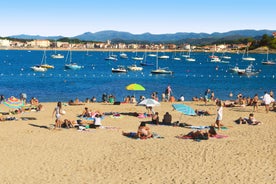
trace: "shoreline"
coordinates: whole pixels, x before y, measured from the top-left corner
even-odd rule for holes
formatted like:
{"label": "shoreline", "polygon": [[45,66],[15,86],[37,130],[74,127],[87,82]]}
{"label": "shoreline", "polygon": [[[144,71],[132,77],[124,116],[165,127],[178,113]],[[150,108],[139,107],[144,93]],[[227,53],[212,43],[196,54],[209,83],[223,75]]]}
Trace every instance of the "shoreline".
{"label": "shoreline", "polygon": [[[108,51],[117,52],[145,52],[145,49],[103,49],[85,49],[73,48],[72,51],[76,51],[87,52],[87,51],[92,52],[110,52]],[[0,50],[18,50],[37,51],[44,51],[42,50],[51,51],[69,51],[69,49],[59,48],[45,48],[47,49],[41,48],[16,48],[12,47],[6,48],[1,47]],[[249,53],[264,54],[268,53],[266,48],[258,48],[254,50],[250,50]],[[189,50],[182,49],[180,50],[169,49],[165,49],[163,50],[159,50],[159,52],[178,52],[176,53],[183,52],[188,52]],[[219,51],[215,53],[232,53],[234,54],[238,52],[235,50],[230,50],[228,51]],[[211,53],[214,51],[208,50],[210,51],[204,50],[193,50],[194,53],[203,52],[207,53]],[[276,49],[268,51],[271,54],[276,54]],[[157,52],[154,50],[147,50],[148,53],[153,52]],[[240,54],[243,54],[241,53],[245,50],[240,50]]]}

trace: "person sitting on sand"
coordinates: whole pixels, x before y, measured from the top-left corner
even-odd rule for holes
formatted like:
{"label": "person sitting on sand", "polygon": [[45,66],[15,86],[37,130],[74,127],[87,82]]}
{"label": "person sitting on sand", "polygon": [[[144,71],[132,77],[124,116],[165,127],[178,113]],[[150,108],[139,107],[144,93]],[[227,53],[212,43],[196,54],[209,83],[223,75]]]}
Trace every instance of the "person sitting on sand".
{"label": "person sitting on sand", "polygon": [[124,103],[130,103],[130,96],[128,96],[124,99]]}
{"label": "person sitting on sand", "polygon": [[38,98],[37,100],[34,96],[30,101],[30,104],[33,106],[37,107],[39,104]]}
{"label": "person sitting on sand", "polygon": [[136,138],[144,139],[151,138],[152,136],[151,131],[150,133],[150,128],[146,126],[146,123],[145,122],[141,122],[136,133],[134,132],[123,132],[121,133],[125,136]]}
{"label": "person sitting on sand", "polygon": [[135,104],[137,103],[137,101],[135,97],[136,96],[131,96],[130,101],[130,103]]}
{"label": "person sitting on sand", "polygon": [[250,113],[248,118],[244,118],[240,117],[237,122],[239,124],[245,124],[254,125],[258,125],[263,124],[259,121],[258,121],[254,118],[254,114],[252,113]]}
{"label": "person sitting on sand", "polygon": [[171,113],[170,115],[169,112],[166,112],[163,117],[162,123],[166,125],[171,125],[172,119]]}
{"label": "person sitting on sand", "polygon": [[85,108],[82,114],[80,115],[83,117],[91,117],[91,113],[88,108],[89,107],[85,107]]}
{"label": "person sitting on sand", "polygon": [[102,121],[102,116],[100,114],[96,114],[94,118],[94,122],[91,124],[89,124],[89,128],[100,128],[98,127],[102,126],[101,119]]}
{"label": "person sitting on sand", "polygon": [[62,128],[71,128],[75,127],[76,123],[77,124],[73,119],[73,121],[66,119],[65,118],[61,125]]}
{"label": "person sitting on sand", "polygon": [[152,123],[158,125],[159,125],[159,114],[160,113],[156,112],[155,113],[152,117]]}

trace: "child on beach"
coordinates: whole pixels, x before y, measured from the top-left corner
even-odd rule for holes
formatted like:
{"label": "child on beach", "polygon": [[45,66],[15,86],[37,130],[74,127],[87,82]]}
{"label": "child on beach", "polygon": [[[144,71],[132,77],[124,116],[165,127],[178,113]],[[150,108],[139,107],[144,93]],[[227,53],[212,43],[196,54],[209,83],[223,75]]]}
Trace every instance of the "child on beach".
{"label": "child on beach", "polygon": [[216,120],[215,125],[218,129],[218,130],[221,128],[219,127],[223,125],[221,123],[223,115],[223,110],[222,101],[220,100],[218,100],[216,104],[217,104],[218,108],[217,109],[217,116]]}
{"label": "child on beach", "polygon": [[61,102],[58,102],[57,105],[54,110],[52,114],[52,119],[55,114],[56,119],[55,122],[55,128],[61,128],[62,121],[61,118],[62,114],[64,114],[62,108],[62,106]]}

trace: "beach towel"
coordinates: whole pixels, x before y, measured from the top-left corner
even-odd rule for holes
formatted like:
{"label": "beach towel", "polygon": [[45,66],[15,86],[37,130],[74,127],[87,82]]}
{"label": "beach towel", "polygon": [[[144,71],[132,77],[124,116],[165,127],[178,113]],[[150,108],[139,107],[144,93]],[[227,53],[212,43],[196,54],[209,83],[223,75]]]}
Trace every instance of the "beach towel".
{"label": "beach towel", "polygon": [[111,126],[100,126],[100,129],[115,130],[119,130],[122,128]]}
{"label": "beach towel", "polygon": [[185,126],[185,128],[195,129],[199,130],[208,129],[211,127],[209,126]]}
{"label": "beach towel", "polygon": [[[225,126],[221,126],[220,129],[223,130],[227,130],[229,128]],[[215,129],[218,129],[216,126]]]}
{"label": "beach towel", "polygon": [[152,139],[161,139],[165,137],[161,136],[158,134],[154,132],[152,133],[152,137],[151,138],[147,138],[143,139],[137,138],[137,133],[135,132],[131,132],[127,135],[124,136],[137,140],[141,140]]}
{"label": "beach towel", "polygon": [[[185,126],[185,128],[187,128],[199,130],[209,129],[211,127],[209,126]],[[222,126],[221,125],[220,130],[226,130],[229,128],[225,126]],[[216,130],[219,128],[215,127]]]}
{"label": "beach towel", "polygon": [[178,135],[180,136],[176,136],[176,138],[181,139],[190,139],[196,141],[196,142],[200,142],[202,140],[207,140],[209,139],[204,139],[194,138],[188,135]]}

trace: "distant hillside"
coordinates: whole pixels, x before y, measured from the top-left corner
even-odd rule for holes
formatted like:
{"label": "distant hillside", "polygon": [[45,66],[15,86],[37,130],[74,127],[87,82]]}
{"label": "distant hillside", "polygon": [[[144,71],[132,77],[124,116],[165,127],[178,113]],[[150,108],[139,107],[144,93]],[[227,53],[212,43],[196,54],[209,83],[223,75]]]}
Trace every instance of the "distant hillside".
{"label": "distant hillside", "polygon": [[[132,41],[133,42],[145,42],[145,41],[153,43],[153,42],[170,43],[175,43],[180,42],[200,44],[213,42],[219,40],[231,40],[249,37],[259,37],[265,34],[272,35],[273,32],[276,32],[276,30],[238,30],[221,33],[215,32],[211,34],[205,33],[190,33],[180,32],[172,34],[153,34],[149,33],[137,34],[133,34],[128,32],[124,32],[108,30],[106,31],[102,31],[94,33],[88,32],[70,38],[78,39],[85,41],[96,41],[105,42],[106,40],[126,42]],[[54,40],[62,38],[62,36],[50,36],[48,37],[36,35],[35,36],[29,35],[25,35],[21,34],[23,35],[18,35],[10,36],[11,38],[28,39],[49,39]]]}
{"label": "distant hillside", "polygon": [[44,39],[53,40],[57,40],[63,38],[63,36],[47,36],[33,35],[19,34],[21,35],[8,36],[11,38],[23,39],[30,40],[46,40]]}

